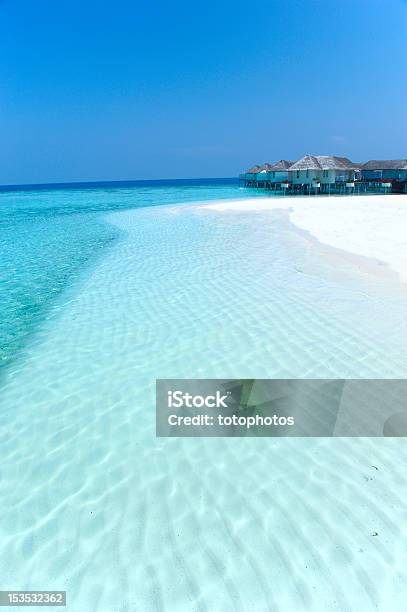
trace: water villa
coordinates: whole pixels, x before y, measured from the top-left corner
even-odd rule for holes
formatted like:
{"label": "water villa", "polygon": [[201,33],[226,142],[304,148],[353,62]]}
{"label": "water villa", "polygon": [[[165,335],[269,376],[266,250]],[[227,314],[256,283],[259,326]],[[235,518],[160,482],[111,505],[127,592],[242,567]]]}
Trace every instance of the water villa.
{"label": "water villa", "polygon": [[368,193],[407,193],[407,160],[371,160],[365,163],[355,163],[345,157],[320,155],[306,155],[297,161],[281,160],[273,164],[268,163],[252,167],[246,173],[239,175],[239,181],[242,186],[274,191],[278,193],[301,194]]}

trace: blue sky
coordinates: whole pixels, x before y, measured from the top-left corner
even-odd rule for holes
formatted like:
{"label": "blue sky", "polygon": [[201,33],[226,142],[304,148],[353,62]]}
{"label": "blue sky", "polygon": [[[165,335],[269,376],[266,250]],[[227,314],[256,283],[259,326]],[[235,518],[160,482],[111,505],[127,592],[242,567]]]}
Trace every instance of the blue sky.
{"label": "blue sky", "polygon": [[305,153],[347,155],[356,162],[370,158],[407,157],[406,107],[407,103],[407,1],[401,0],[254,0],[250,2],[211,0],[203,2],[150,0],[103,2],[90,0],[0,0],[0,184],[92,180],[233,176],[250,164],[283,158],[294,159]]}

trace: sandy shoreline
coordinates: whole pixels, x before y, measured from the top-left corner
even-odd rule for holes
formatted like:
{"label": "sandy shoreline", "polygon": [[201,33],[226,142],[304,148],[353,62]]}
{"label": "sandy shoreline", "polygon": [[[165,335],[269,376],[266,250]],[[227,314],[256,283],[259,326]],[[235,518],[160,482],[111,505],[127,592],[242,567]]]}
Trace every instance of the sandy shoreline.
{"label": "sandy shoreline", "polygon": [[309,232],[320,242],[352,254],[374,259],[396,272],[401,282],[407,282],[407,195],[388,195],[376,196],[366,196],[304,197],[283,197],[273,198],[269,197],[240,200],[230,200],[204,205],[208,209],[222,211],[245,211],[262,212],[275,209],[284,209],[289,211],[291,221],[301,229]]}

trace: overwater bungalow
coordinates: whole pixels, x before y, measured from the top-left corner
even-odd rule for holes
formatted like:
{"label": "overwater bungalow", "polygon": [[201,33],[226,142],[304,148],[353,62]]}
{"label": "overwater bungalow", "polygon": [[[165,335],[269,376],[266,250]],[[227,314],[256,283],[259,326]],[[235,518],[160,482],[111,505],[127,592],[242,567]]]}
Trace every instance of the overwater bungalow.
{"label": "overwater bungalow", "polygon": [[361,166],[361,175],[364,180],[373,181],[403,180],[407,180],[407,159],[402,159],[400,160],[370,160]]}
{"label": "overwater bungalow", "polygon": [[291,161],[282,159],[277,162],[271,166],[268,175],[268,179],[272,183],[277,184],[288,183],[289,177],[289,169],[293,164],[295,162]]}
{"label": "overwater bungalow", "polygon": [[256,175],[256,178],[257,182],[261,182],[265,180],[272,166],[270,163],[266,163],[262,165],[261,165],[259,170]]}
{"label": "overwater bungalow", "polygon": [[248,169],[244,174],[239,177],[240,179],[245,181],[246,186],[257,186],[257,174],[262,170],[262,166],[258,164]]}
{"label": "overwater bungalow", "polygon": [[281,160],[273,164],[266,164],[255,166],[239,177],[244,186],[267,189],[280,193],[300,194],[335,193],[354,193],[371,192],[386,193],[390,191],[396,193],[407,193],[407,160],[371,160],[366,163],[354,163],[348,157],[320,155],[306,155],[295,162]]}
{"label": "overwater bungalow", "polygon": [[293,186],[295,191],[301,188],[306,191],[311,188],[325,193],[329,193],[331,189],[338,189],[340,185],[346,189],[353,189],[357,169],[354,163],[345,157],[333,156],[320,156],[306,155],[289,167],[289,181]]}
{"label": "overwater bungalow", "polygon": [[240,181],[243,181],[246,186],[261,188],[274,188],[283,184],[287,184],[289,179],[288,170],[294,162],[287,160],[280,160],[273,164],[268,163],[254,166],[239,176]]}
{"label": "overwater bungalow", "polygon": [[257,183],[256,186],[260,188],[273,189],[281,189],[288,186],[288,168],[292,165],[293,161],[284,160],[280,160],[273,164],[264,164],[261,171],[257,175],[256,179]]}

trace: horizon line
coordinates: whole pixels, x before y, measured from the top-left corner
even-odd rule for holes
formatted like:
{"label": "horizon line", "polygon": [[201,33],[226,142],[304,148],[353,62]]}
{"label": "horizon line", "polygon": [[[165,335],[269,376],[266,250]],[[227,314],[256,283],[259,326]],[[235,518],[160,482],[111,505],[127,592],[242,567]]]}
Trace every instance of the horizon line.
{"label": "horizon line", "polygon": [[127,184],[150,183],[177,182],[182,181],[186,182],[191,181],[232,180],[238,180],[238,175],[234,176],[228,177],[207,177],[185,178],[181,177],[177,178],[143,179],[129,179],[107,180],[94,180],[72,181],[45,182],[35,183],[20,183],[0,184],[0,191],[14,190],[35,189],[54,187],[81,187],[101,185]]}

